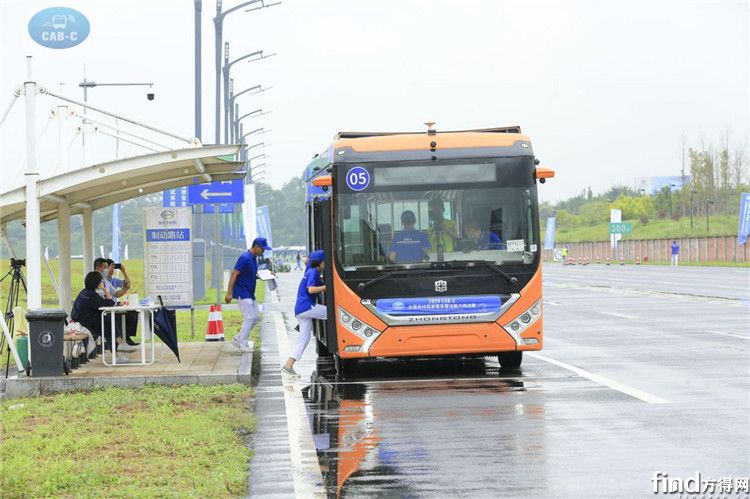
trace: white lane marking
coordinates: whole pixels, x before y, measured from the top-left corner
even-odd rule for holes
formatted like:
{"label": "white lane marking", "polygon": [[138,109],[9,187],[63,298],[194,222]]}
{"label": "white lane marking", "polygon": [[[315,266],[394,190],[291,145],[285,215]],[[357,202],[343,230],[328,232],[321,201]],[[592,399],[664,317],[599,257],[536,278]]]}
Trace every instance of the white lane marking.
{"label": "white lane marking", "polygon": [[556,301],[550,300],[543,300],[543,304],[553,305],[556,306],[560,305],[560,303]]}
{"label": "white lane marking", "polygon": [[722,331],[708,330],[704,332],[708,333],[725,336],[737,338],[746,340],[750,340],[750,337],[739,334],[730,333]]}
{"label": "white lane marking", "polygon": [[597,311],[598,314],[612,316],[620,318],[633,319],[638,319],[638,317],[632,315],[619,313],[615,312],[611,312]]}
{"label": "white lane marking", "polygon": [[[292,384],[284,383],[283,388],[291,458],[295,493],[295,497],[327,497],[323,484],[323,479],[304,401],[300,390],[301,384]],[[281,312],[268,312],[274,314],[275,332],[277,339],[280,359],[287,360],[289,351],[289,344],[283,317]]]}
{"label": "white lane marking", "polygon": [[527,355],[568,370],[594,382],[633,397],[649,403],[669,403],[669,401],[659,397],[630,386],[597,374],[591,373],[585,370],[534,352],[526,352]]}

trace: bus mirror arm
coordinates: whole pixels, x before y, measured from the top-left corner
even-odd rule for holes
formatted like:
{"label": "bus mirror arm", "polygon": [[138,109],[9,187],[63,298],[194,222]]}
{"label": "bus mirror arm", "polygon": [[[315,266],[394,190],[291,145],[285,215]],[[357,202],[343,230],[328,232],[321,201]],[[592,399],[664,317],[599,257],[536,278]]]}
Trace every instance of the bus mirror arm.
{"label": "bus mirror arm", "polygon": [[555,175],[555,171],[549,168],[541,167],[535,167],[535,179],[539,179],[540,183],[545,183],[547,178],[553,178]]}

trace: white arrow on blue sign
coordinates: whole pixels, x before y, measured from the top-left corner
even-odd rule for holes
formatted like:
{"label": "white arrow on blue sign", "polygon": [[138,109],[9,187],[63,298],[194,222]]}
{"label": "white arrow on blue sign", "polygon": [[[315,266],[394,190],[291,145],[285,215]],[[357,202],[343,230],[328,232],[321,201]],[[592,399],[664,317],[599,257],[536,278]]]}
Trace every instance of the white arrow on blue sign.
{"label": "white arrow on blue sign", "polygon": [[243,180],[225,181],[213,182],[209,184],[204,184],[190,185],[188,189],[188,201],[192,204],[211,204],[240,203],[244,203],[244,185]]}

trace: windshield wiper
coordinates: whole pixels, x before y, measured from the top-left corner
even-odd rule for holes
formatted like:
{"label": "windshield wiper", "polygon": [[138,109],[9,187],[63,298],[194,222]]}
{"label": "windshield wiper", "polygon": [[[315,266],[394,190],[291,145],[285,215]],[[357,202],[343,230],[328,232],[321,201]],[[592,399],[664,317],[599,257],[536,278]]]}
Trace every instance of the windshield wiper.
{"label": "windshield wiper", "polygon": [[361,282],[356,286],[360,291],[364,290],[373,284],[377,282],[392,276],[400,274],[405,272],[402,270],[398,270],[396,271],[392,271],[382,274],[375,278],[365,282]]}
{"label": "windshield wiper", "polygon": [[493,271],[503,276],[510,285],[515,286],[518,282],[517,278],[506,273],[494,263],[490,261],[482,260],[453,260],[449,262],[443,262],[449,264],[452,266],[456,266],[455,264],[461,263],[464,264],[464,268],[467,268],[469,263],[473,264],[478,263],[485,266],[489,268]]}
{"label": "windshield wiper", "polygon": [[402,270],[397,270],[384,273],[375,278],[368,281],[359,283],[356,287],[361,291],[380,281],[393,276],[401,274],[408,274],[410,275],[435,272],[437,269],[406,269]]}
{"label": "windshield wiper", "polygon": [[515,286],[518,282],[517,278],[508,274],[501,269],[495,264],[491,262],[484,262],[482,263],[495,272],[503,276],[506,280],[511,286]]}

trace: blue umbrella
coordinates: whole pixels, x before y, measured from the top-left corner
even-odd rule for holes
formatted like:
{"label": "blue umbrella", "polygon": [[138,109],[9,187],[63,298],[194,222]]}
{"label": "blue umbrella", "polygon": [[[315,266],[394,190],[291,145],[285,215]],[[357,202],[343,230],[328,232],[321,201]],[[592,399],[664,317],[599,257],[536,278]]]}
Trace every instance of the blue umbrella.
{"label": "blue umbrella", "polygon": [[154,333],[162,340],[164,344],[171,349],[180,363],[178,346],[176,320],[176,311],[168,309],[164,306],[162,298],[159,294],[158,299],[162,307],[154,313]]}

